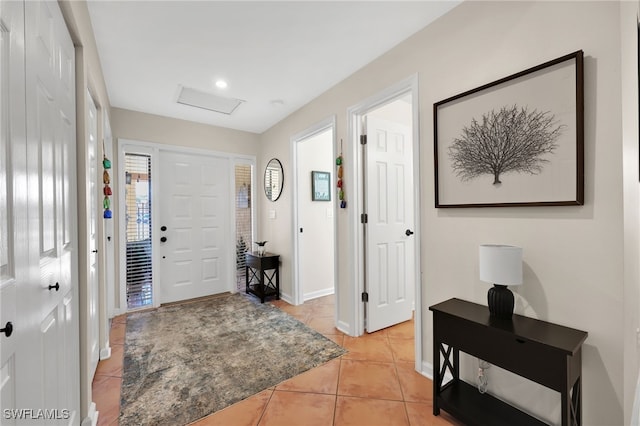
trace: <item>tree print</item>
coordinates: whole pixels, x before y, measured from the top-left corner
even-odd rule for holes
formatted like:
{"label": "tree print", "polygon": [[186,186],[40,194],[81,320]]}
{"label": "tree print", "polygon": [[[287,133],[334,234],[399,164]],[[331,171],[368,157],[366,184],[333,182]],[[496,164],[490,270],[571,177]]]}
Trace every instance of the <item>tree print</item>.
{"label": "tree print", "polygon": [[566,126],[558,123],[550,112],[529,111],[526,107],[504,106],[497,112],[493,110],[483,115],[480,122],[474,118],[469,126],[463,128],[461,136],[455,139],[448,150],[456,175],[464,182],[488,173],[494,177],[493,185],[501,184],[500,175],[509,172],[538,174],[542,171],[543,165],[549,162],[543,155],[553,153],[557,146],[556,141]]}

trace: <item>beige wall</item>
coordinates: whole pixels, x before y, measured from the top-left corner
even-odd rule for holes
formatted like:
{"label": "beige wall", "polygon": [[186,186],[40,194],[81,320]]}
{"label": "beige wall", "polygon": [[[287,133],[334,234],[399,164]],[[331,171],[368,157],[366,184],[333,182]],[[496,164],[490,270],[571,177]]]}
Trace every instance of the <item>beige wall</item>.
{"label": "beige wall", "polygon": [[[629,359],[637,356],[637,350],[630,344],[630,324],[625,330],[625,291],[636,298],[626,306],[633,313],[637,311],[637,270],[625,270],[625,262],[637,262],[637,226],[623,221],[626,210],[637,219],[637,181],[633,185],[623,168],[620,20],[620,4],[616,2],[466,2],[261,135],[260,170],[271,156],[281,158],[285,171],[284,194],[276,204],[278,219],[269,221],[262,215],[260,225],[273,250],[283,255],[283,291],[289,292],[291,269],[291,185],[287,175],[291,169],[289,137],[327,116],[337,114],[337,140],[348,142],[346,109],[416,72],[419,76],[421,120],[420,126],[421,224],[422,309],[453,296],[485,304],[488,286],[478,280],[477,245],[487,242],[510,243],[524,247],[524,285],[517,288],[517,312],[590,332],[583,352],[583,423],[591,425],[622,424],[630,414],[629,390],[625,385],[624,350],[627,346]],[[578,207],[434,209],[432,103],[579,49],[585,51],[585,206]],[[558,394],[511,378],[494,368],[490,373],[490,390],[520,405],[540,417],[557,423],[560,411]],[[348,235],[352,232],[346,210],[338,210],[338,296],[348,298],[353,293],[349,273]],[[423,353],[431,363],[431,314],[423,315]],[[353,165],[352,148],[345,146],[345,172]],[[349,321],[348,306],[343,305],[338,320]],[[623,182],[628,182],[629,208],[625,209]],[[625,246],[626,225],[633,234]]]}
{"label": "beige wall", "polygon": [[[466,2],[261,135],[218,128],[113,108],[111,120],[114,137],[253,155],[258,155],[258,177],[271,157],[280,158],[285,170],[284,194],[273,204],[258,193],[259,236],[269,241],[270,250],[282,254],[282,291],[291,293],[292,202],[290,137],[333,114],[337,114],[337,140],[344,139],[345,173],[353,163],[347,132],[346,109],[416,72],[420,77],[421,232],[423,312],[432,304],[454,296],[485,304],[487,285],[480,283],[477,276],[477,245],[491,241],[517,244],[524,248],[525,284],[517,289],[517,312],[589,331],[583,358],[584,424],[591,425],[628,423],[638,369],[638,354],[635,331],[638,325],[639,282],[637,144],[637,78],[635,74],[635,42],[629,42],[635,33],[636,2]],[[505,209],[433,209],[433,126],[431,109],[434,102],[578,49],[585,51],[585,206]],[[101,106],[109,105],[85,2],[60,1],[62,10],[76,45],[80,47],[79,86],[88,86]],[[490,389],[550,420],[557,420],[559,409],[557,397],[492,369]],[[350,223],[346,217],[350,207],[338,210],[338,295],[348,299],[352,293],[347,248]],[[423,352],[431,362],[431,315],[423,316]],[[78,115],[79,155],[84,155],[84,118]],[[85,376],[82,382],[83,410],[90,399],[90,383]],[[349,321],[350,303],[342,303],[339,320]],[[79,218],[81,248],[84,240],[82,213]],[[266,210],[276,210],[276,219],[267,219]]]}
{"label": "beige wall", "polygon": [[[90,366],[90,330],[88,326],[90,315],[89,310],[90,302],[88,298],[87,284],[90,280],[89,261],[89,243],[88,220],[90,216],[89,195],[89,186],[86,177],[89,167],[86,142],[88,138],[87,90],[89,90],[98,108],[98,141],[103,139],[103,121],[108,119],[110,102],[108,96],[87,7],[86,2],[59,0],[59,4],[76,49],[76,122],[78,193],[78,266],[80,325],[80,378],[81,416],[83,420],[95,415],[92,403],[91,385],[93,376]],[[106,301],[104,283],[104,271],[101,267],[99,279],[101,298],[100,302],[99,327],[100,332],[99,341],[101,351],[108,351],[108,323],[106,313]],[[98,243],[100,264],[104,265],[104,239],[102,233],[102,221],[98,221],[99,231]],[[102,147],[100,143],[97,157],[101,159]],[[103,211],[96,206],[99,212]]]}
{"label": "beige wall", "polygon": [[228,153],[251,155],[258,155],[258,134],[213,126],[118,108],[112,108],[112,115],[111,120],[114,139],[125,139],[209,150]]}

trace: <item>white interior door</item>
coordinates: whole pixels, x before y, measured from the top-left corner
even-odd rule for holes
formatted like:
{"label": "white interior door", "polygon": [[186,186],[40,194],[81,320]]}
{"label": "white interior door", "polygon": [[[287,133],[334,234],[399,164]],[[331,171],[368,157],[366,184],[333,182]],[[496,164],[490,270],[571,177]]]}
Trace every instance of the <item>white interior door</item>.
{"label": "white interior door", "polygon": [[[57,419],[50,419],[49,424],[68,424],[78,422],[79,395],[78,384],[79,346],[77,278],[76,194],[75,96],[75,51],[57,2],[27,2],[25,3],[26,51],[26,95],[28,156],[29,216],[30,224],[39,224],[38,229],[29,228],[30,255],[29,266],[36,265],[37,278],[21,292],[22,308],[26,316],[30,311],[34,319],[32,333],[24,360],[39,378],[41,385],[32,384],[17,396],[31,399],[35,393],[41,399],[36,407],[71,411]],[[43,389],[40,394],[33,389]]]}
{"label": "white interior door", "polygon": [[231,232],[229,207],[232,202],[230,191],[230,160],[211,156],[160,151],[160,162],[159,226],[153,229],[160,229],[159,234],[154,236],[154,246],[160,248],[160,295],[161,303],[165,303],[210,295],[228,291],[232,288],[233,281],[229,267],[230,239]]}
{"label": "white interior door", "polygon": [[[1,0],[0,5],[0,100],[0,305],[0,328],[6,329],[0,336],[0,373],[1,407],[11,411],[2,413],[2,424],[79,424],[79,340],[77,303],[77,236],[73,227],[76,221],[75,130],[75,77],[74,48],[56,2],[18,2]],[[13,333],[7,337],[7,321],[13,324]],[[33,416],[40,409],[45,410],[36,420]]]}
{"label": "white interior door", "polygon": [[414,226],[413,169],[411,127],[369,115],[365,117],[367,141],[366,148],[366,210],[368,217],[366,228],[366,281],[368,296],[366,307],[366,331],[371,332],[411,319],[414,299],[415,236],[411,234]]}
{"label": "white interior door", "polygon": [[[26,192],[20,195],[14,185],[14,206],[23,205],[22,196],[26,201],[27,226],[13,230],[14,240],[24,239],[28,245],[25,258],[22,254],[22,243],[14,245],[14,258],[16,270],[26,270],[26,275],[17,281],[16,330],[20,330],[21,338],[17,341],[15,369],[17,408],[49,409],[39,424],[79,424],[79,350],[77,261],[76,204],[75,51],[57,2],[28,2],[24,2],[25,43],[25,56],[26,152],[26,170],[18,162],[18,169],[8,168],[14,179],[26,171]],[[13,223],[22,224],[21,219],[15,218]],[[12,106],[11,110],[17,114],[19,109]]]}
{"label": "white interior door", "polygon": [[[0,328],[6,328],[0,335],[0,407],[8,409],[17,409],[17,399],[16,366],[20,351],[18,341],[24,334],[21,317],[17,317],[18,285],[28,280],[28,269],[21,266],[28,265],[28,240],[22,236],[27,235],[27,179],[25,127],[24,68],[24,15],[22,3],[3,0],[0,4],[0,55],[0,88]],[[16,419],[2,418],[2,425],[16,425]],[[20,380],[30,380],[29,371],[20,373]]]}
{"label": "white interior door", "polygon": [[98,123],[97,108],[89,92],[87,92],[88,121],[87,125],[88,131],[87,152],[89,165],[86,178],[88,182],[89,190],[88,198],[90,215],[88,224],[89,232],[89,280],[87,287],[89,305],[87,310],[89,316],[87,325],[88,333],[88,342],[90,346],[90,374],[95,373],[98,364],[100,348],[99,341],[99,307],[98,250],[97,238],[98,220],[97,208],[99,188],[98,183],[98,157],[97,153],[98,147]]}

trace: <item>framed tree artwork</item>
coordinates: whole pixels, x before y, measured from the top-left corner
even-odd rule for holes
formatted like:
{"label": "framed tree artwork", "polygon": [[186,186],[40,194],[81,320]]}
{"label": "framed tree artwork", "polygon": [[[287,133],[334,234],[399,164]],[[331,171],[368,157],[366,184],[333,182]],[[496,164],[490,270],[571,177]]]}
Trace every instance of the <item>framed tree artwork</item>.
{"label": "framed tree artwork", "polygon": [[435,208],[455,207],[554,206],[579,205],[584,204],[584,112],[583,51],[578,51],[449,98],[434,104]]}

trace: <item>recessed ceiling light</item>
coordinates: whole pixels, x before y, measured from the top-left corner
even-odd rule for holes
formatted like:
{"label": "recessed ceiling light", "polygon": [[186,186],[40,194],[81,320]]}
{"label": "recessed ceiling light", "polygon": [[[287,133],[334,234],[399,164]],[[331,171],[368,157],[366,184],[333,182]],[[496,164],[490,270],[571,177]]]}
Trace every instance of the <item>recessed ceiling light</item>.
{"label": "recessed ceiling light", "polygon": [[228,88],[227,87],[228,85],[226,81],[222,80],[217,80],[215,83],[216,87],[222,89]]}

